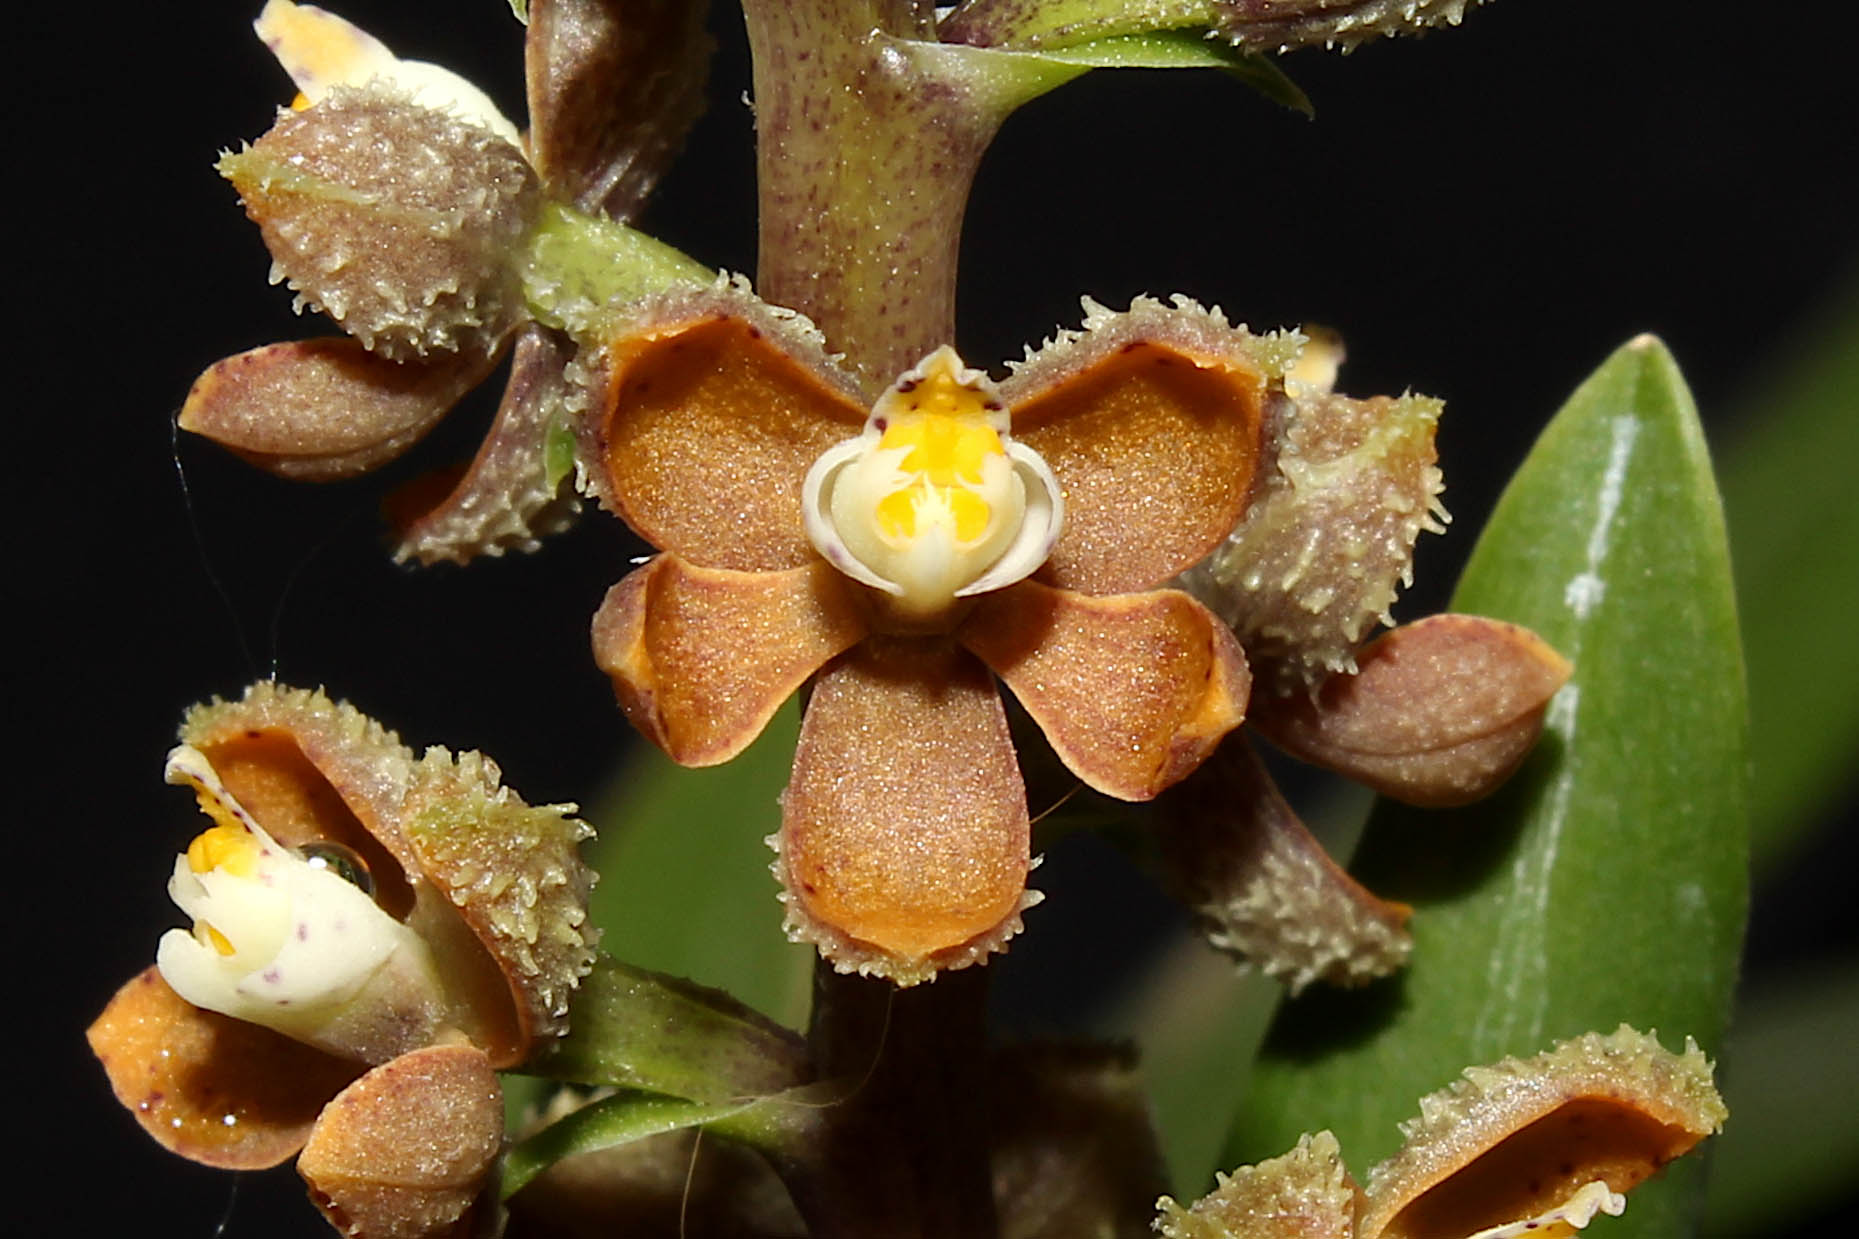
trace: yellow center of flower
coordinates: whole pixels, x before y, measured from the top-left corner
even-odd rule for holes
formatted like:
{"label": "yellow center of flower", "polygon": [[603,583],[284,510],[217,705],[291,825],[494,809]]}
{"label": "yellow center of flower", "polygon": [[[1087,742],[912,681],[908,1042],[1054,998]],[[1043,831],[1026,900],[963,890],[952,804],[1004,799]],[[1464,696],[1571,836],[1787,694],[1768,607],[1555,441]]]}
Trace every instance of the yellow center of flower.
{"label": "yellow center of flower", "polygon": [[[250,832],[221,806],[202,794],[200,807],[216,819],[216,824],[200,834],[189,845],[185,855],[189,869],[197,874],[220,870],[239,878],[253,878],[257,871],[261,846]],[[232,956],[236,949],[231,941],[215,927],[202,921],[196,927],[204,930],[214,949],[222,956]]]}
{"label": "yellow center of flower", "polygon": [[[883,432],[878,450],[907,449],[897,468],[912,479],[907,485],[886,495],[876,506],[875,518],[884,537],[900,545],[914,540],[930,525],[941,524],[952,528],[958,543],[972,543],[986,533],[992,513],[991,505],[975,491],[983,483],[982,466],[987,458],[1006,456],[997,431],[978,419],[979,404],[972,393],[956,388],[955,397],[966,397],[973,408],[951,412],[934,411],[902,418]],[[956,405],[956,399],[940,399],[938,405]]]}

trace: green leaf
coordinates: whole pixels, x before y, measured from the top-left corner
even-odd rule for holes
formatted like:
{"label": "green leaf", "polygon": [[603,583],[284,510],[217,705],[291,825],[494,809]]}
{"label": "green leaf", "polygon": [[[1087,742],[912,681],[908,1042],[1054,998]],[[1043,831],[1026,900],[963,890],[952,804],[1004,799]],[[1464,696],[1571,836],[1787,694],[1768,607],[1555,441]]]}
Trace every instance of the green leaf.
{"label": "green leaf", "polygon": [[705,1102],[771,1093],[798,1085],[809,1073],[807,1053],[799,1038],[722,993],[601,957],[577,990],[570,1012],[570,1033],[547,1047],[525,1070],[556,1079],[641,1089]]}
{"label": "green leaf", "polygon": [[1749,665],[1753,765],[1752,840],[1758,871],[1784,857],[1800,834],[1824,821],[1824,804],[1853,784],[1852,754],[1859,748],[1859,648],[1831,618],[1859,613],[1859,506],[1852,497],[1852,467],[1859,453],[1859,286],[1827,321],[1761,368],[1759,400],[1723,455],[1723,488]]}
{"label": "green leaf", "polygon": [[[1413,965],[1402,975],[1358,992],[1309,995],[1288,1005],[1273,1031],[1227,1153],[1235,1163],[1283,1153],[1302,1132],[1331,1127],[1356,1172],[1392,1153],[1419,1096],[1449,1083],[1464,1067],[1536,1052],[1563,1038],[1628,1022],[1679,1046],[1689,1033],[1711,1053],[1720,1052],[1746,912],[1747,734],[1742,664],[1721,511],[1693,402],[1660,342],[1643,336],[1624,346],[1573,394],[1508,487],[1465,572],[1453,608],[1528,624],[1573,661],[1575,677],[1550,705],[1544,740],[1516,778],[1494,798],[1466,809],[1428,813],[1380,803],[1366,831],[1359,873],[1378,894],[1415,904]],[[1635,1194],[1624,1220],[1608,1224],[1612,1239],[1679,1235],[1695,1207],[1699,1164],[1694,1158]]]}
{"label": "green leaf", "polygon": [[624,1092],[587,1105],[513,1146],[506,1155],[500,1195],[507,1200],[557,1160],[628,1143],[653,1135],[703,1125],[733,1116],[751,1107],[752,1101],[704,1103],[637,1092]]}
{"label": "green leaf", "polygon": [[1099,68],[1215,69],[1223,72],[1287,108],[1314,118],[1315,108],[1306,94],[1280,67],[1275,58],[1259,53],[1245,51],[1192,31],[1171,31],[1113,36],[1056,49],[1006,53],[1020,59],[1043,61],[1057,65]]}
{"label": "green leaf", "polygon": [[787,780],[798,733],[798,710],[790,702],[746,752],[723,766],[694,770],[679,767],[655,748],[641,745],[589,813],[601,836],[589,859],[601,876],[590,905],[594,921],[604,929],[603,946],[618,959],[720,989],[784,1024],[797,1025],[805,1018],[813,951],[785,940],[777,884],[768,867],[773,856],[762,841],[779,827],[778,797]]}

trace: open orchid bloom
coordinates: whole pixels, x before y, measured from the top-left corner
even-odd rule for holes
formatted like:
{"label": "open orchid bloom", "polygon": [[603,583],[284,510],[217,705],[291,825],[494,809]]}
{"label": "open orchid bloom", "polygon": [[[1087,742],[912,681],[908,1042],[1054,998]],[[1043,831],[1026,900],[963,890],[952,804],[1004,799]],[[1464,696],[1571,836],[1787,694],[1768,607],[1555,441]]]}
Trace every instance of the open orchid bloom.
{"label": "open orchid bloom", "polygon": [[191,710],[167,766],[169,781],[192,786],[210,823],[177,858],[169,892],[192,923],[161,938],[156,964],[123,986],[88,1033],[120,1101],[167,1149],[208,1165],[241,1170],[274,1165],[294,1155],[320,1209],[348,1234],[437,1235],[462,1229],[502,1142],[503,1118],[496,1075],[564,1031],[569,996],[592,963],[595,934],[585,915],[592,878],[575,849],[590,832],[568,806],[529,807],[500,784],[496,767],[479,754],[430,749],[419,758],[379,725],[318,693],[259,683],[238,700]]}
{"label": "open orchid bloom", "polygon": [[581,464],[598,497],[664,552],[614,587],[594,620],[594,649],[629,717],[676,760],[693,766],[725,761],[746,747],[785,698],[815,677],[776,845],[791,935],[816,944],[837,967],[913,983],[982,960],[1018,930],[1030,860],[1027,804],[994,678],[1005,683],[1079,780],[1115,798],[1147,801],[1194,769],[1242,718],[1251,681],[1239,644],[1205,607],[1164,583],[1214,550],[1256,501],[1286,414],[1281,376],[1299,354],[1296,334],[1257,336],[1192,303],[1141,301],[1121,315],[1088,303],[1086,325],[1031,352],[998,389],[943,348],[866,403],[808,323],[720,280],[709,292],[669,294],[642,306],[591,365]]}
{"label": "open orchid bloom", "polygon": [[1712,1081],[1712,1066],[1692,1041],[1681,1056],[1666,1051],[1655,1038],[1623,1025],[1611,1035],[1584,1034],[1532,1058],[1467,1069],[1460,1081],[1421,1100],[1419,1117],[1403,1124],[1404,1147],[1370,1171],[1365,1190],[1349,1175],[1336,1138],[1326,1131],[1307,1137],[1283,1156],[1221,1176],[1215,1191],[1186,1209],[1164,1196],[1155,1229],[1169,1239],[1566,1239],[1600,1214],[1620,1215],[1628,1192],[1720,1128],[1727,1114]]}
{"label": "open orchid bloom", "polygon": [[[1319,338],[1287,376],[1279,442],[1250,511],[1220,546],[1179,582],[1232,626],[1255,673],[1247,723],[1282,749],[1408,804],[1440,807],[1468,803],[1494,791],[1527,756],[1540,734],[1547,703],[1572,672],[1568,662],[1527,629],[1482,617],[1450,614],[1427,617],[1364,642],[1408,579],[1418,533],[1444,529],[1433,443],[1440,402],[1416,396],[1356,400],[1331,393],[1342,351],[1334,338]],[[1287,805],[1245,738],[1235,737],[1162,804],[1163,861],[1217,944],[1299,989],[1317,979],[1352,985],[1389,973],[1406,961],[1408,908],[1377,899],[1335,865]]]}
{"label": "open orchid bloom", "polygon": [[[198,377],[182,409],[180,425],[281,476],[315,481],[349,477],[380,467],[414,445],[515,346],[512,372],[490,433],[463,477],[424,487],[396,504],[400,558],[457,560],[536,546],[538,536],[561,527],[574,510],[547,449],[565,418],[563,368],[574,350],[559,321],[539,322],[530,300],[538,241],[561,229],[601,230],[634,211],[700,105],[706,44],[698,8],[655,0],[538,0],[532,5],[525,49],[532,128],[526,141],[480,89],[441,67],[397,57],[382,42],[334,14],[287,0],[268,0],[254,27],[301,92],[266,135],[220,161],[274,257],[272,276],[299,292],[297,305],[326,311],[348,335],[267,345],[223,359]],[[576,293],[551,285],[551,302],[572,303]],[[650,55],[651,73],[632,72],[632,60]]]}

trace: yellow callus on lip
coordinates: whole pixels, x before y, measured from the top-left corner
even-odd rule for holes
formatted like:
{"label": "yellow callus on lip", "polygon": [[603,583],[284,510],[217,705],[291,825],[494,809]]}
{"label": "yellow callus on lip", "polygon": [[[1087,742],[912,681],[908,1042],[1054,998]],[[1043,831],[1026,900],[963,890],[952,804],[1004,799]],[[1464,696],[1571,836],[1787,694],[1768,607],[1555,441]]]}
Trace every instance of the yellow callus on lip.
{"label": "yellow callus on lip", "polygon": [[885,537],[901,543],[917,538],[926,527],[939,523],[952,526],[958,543],[973,543],[985,534],[993,509],[978,492],[983,483],[983,466],[989,458],[1006,458],[1000,437],[991,427],[935,412],[887,429],[880,438],[879,451],[906,449],[899,470],[916,478],[914,483],[883,498],[876,506],[877,524]]}
{"label": "yellow callus on lip", "polygon": [[891,596],[901,610],[928,618],[947,611],[956,599],[1001,588],[1032,573],[1047,557],[1062,522],[1062,500],[1056,479],[1039,455],[1010,438],[1008,413],[985,374],[965,368],[953,350],[944,346],[906,373],[876,402],[862,434],[827,451],[810,470],[803,489],[803,513],[810,540],[828,561],[851,578]]}
{"label": "yellow callus on lip", "polygon": [[202,833],[191,842],[186,853],[189,868],[198,875],[218,868],[240,878],[250,878],[256,873],[259,849],[256,839],[241,824],[222,822]]}

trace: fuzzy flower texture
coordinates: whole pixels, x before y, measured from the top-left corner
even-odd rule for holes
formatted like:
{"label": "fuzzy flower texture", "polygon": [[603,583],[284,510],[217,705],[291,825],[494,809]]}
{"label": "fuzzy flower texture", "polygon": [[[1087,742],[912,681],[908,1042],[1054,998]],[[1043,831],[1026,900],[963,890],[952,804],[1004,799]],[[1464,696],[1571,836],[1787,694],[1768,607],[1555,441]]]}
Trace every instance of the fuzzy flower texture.
{"label": "fuzzy flower texture", "polygon": [[[593,649],[630,720],[678,762],[701,767],[733,758],[803,686],[808,706],[775,845],[789,932],[843,969],[912,984],[985,959],[1020,931],[1033,857],[1027,796],[998,685],[1004,685],[1078,781],[1120,801],[1160,800],[1161,852],[1216,943],[1298,986],[1320,978],[1348,983],[1387,973],[1406,957],[1405,910],[1356,887],[1298,823],[1235,728],[1244,722],[1286,750],[1416,804],[1457,804],[1490,792],[1527,754],[1568,665],[1527,631],[1474,616],[1434,616],[1362,645],[1405,582],[1417,533],[1441,528],[1432,440],[1440,403],[1417,396],[1356,400],[1332,392],[1338,349],[1291,331],[1258,335],[1182,297],[1114,312],[1087,300],[1083,324],[1028,352],[999,384],[943,346],[874,394],[807,320],[689,262],[563,260],[641,252],[604,213],[634,203],[664,153],[639,136],[678,129],[693,77],[672,66],[609,98],[575,83],[627,81],[619,64],[656,41],[580,29],[561,4],[533,4],[527,38],[533,125],[526,139],[444,72],[398,59],[349,24],[308,7],[270,0],[258,27],[306,95],[263,139],[221,162],[263,232],[280,274],[344,325],[349,338],[269,347],[219,362],[194,385],[181,424],[291,477],[348,476],[402,451],[517,338],[512,384],[483,451],[454,491],[402,518],[400,554],[435,560],[530,546],[569,509],[568,476],[663,552],[615,586],[593,620]],[[578,279],[588,267],[648,272],[630,285]]]}
{"label": "fuzzy flower texture", "polygon": [[90,1028],[89,1039],[121,1102],[163,1147],[209,1167],[266,1168],[296,1155],[314,1201],[341,1232],[359,1235],[464,1234],[486,1207],[480,1196],[503,1145],[504,1119],[497,1071],[517,1065],[565,1031],[569,997],[592,964],[597,933],[586,919],[592,878],[575,849],[592,832],[565,806],[528,806],[500,784],[496,766],[480,755],[433,748],[417,758],[398,738],[345,704],[266,682],[252,686],[239,702],[215,702],[190,711],[166,766],[169,782],[191,786],[211,824],[177,856],[168,892],[192,923],[161,938],[156,964],[125,984]]}

